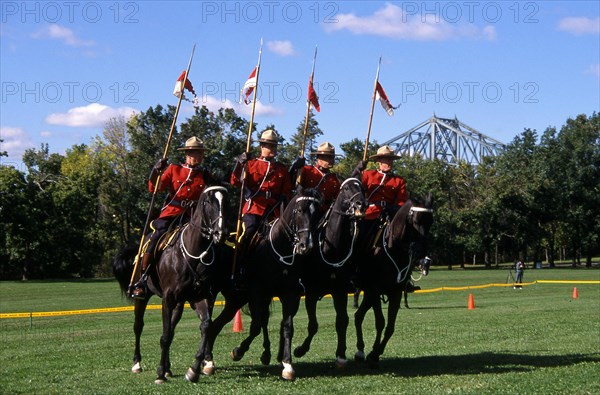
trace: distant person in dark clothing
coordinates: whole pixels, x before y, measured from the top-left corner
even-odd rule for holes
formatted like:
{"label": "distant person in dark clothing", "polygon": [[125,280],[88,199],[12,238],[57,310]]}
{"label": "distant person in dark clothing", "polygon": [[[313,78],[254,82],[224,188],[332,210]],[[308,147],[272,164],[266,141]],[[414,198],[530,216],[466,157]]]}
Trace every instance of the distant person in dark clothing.
{"label": "distant person in dark clothing", "polygon": [[[523,281],[524,263],[520,260],[516,263],[515,267],[516,275],[515,283],[521,284]],[[519,285],[517,285],[512,288],[517,288],[521,289],[523,287]]]}

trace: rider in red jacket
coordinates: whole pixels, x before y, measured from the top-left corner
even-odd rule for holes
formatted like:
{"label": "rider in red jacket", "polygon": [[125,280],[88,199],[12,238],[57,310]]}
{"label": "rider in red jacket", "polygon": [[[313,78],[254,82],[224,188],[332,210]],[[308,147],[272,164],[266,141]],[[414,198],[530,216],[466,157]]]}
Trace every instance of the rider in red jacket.
{"label": "rider in red jacket", "polygon": [[195,136],[187,140],[184,147],[177,149],[185,151],[186,156],[184,164],[167,164],[166,159],[160,159],[153,168],[148,184],[148,191],[154,192],[158,176],[162,173],[157,191],[165,191],[169,193],[159,216],[150,223],[150,232],[144,237],[144,241],[141,270],[142,274],[140,280],[135,284],[135,288],[132,293],[132,298],[145,299],[145,274],[154,257],[154,250],[159,239],[177,218],[182,222],[187,222],[190,217],[190,209],[197,201],[207,185],[215,184],[212,176],[200,166],[204,156],[204,146],[201,140]]}
{"label": "rider in red jacket", "polygon": [[267,215],[267,220],[279,218],[279,202],[287,203],[291,197],[291,180],[287,167],[275,160],[279,138],[275,130],[264,130],[259,140],[261,153],[260,157],[248,160],[248,154],[244,153],[239,159],[231,175],[230,183],[235,186],[242,187],[242,169],[244,169],[244,200],[242,210],[242,220],[244,224],[244,240],[250,241],[257,229],[260,222]]}
{"label": "rider in red jacket", "polygon": [[[377,154],[370,157],[376,161],[378,166],[378,170],[364,170],[366,162],[360,162],[353,172],[353,177],[359,176],[362,171],[361,179],[365,190],[365,196],[369,205],[366,211],[366,216],[361,225],[362,240],[372,244],[377,229],[388,216],[391,219],[408,198],[405,180],[401,177],[392,173],[393,160],[399,158],[389,146],[384,146],[377,149]],[[372,245],[365,245],[367,249]]]}
{"label": "rider in red jacket", "polygon": [[[298,184],[304,188],[318,188],[323,196],[323,200],[322,211],[325,213],[331,206],[339,194],[341,183],[336,174],[330,171],[334,164],[335,160],[335,149],[333,145],[328,142],[324,142],[318,146],[316,153],[312,151],[311,155],[316,155],[316,165],[312,165],[302,166],[298,171],[298,175],[297,180]],[[300,165],[304,165],[304,158],[300,158]],[[295,164],[291,167],[293,172],[295,166],[299,166]]]}

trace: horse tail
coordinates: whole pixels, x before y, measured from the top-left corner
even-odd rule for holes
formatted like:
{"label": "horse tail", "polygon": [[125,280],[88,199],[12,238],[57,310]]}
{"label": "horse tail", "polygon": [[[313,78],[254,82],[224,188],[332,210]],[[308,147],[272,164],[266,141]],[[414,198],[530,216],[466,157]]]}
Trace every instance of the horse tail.
{"label": "horse tail", "polygon": [[134,259],[138,251],[138,248],[133,246],[126,246],[121,248],[113,260],[113,273],[119,284],[123,295],[126,295],[133,271],[133,265]]}

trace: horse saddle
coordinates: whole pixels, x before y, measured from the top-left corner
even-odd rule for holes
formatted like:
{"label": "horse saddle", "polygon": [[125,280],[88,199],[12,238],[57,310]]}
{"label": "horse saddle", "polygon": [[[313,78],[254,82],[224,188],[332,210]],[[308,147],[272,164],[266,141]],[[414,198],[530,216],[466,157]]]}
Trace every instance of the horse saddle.
{"label": "horse saddle", "polygon": [[156,247],[152,254],[157,257],[165,250],[170,247],[174,245],[176,241],[176,237],[179,233],[182,227],[181,226],[177,226],[171,229],[170,229],[161,236],[156,244]]}
{"label": "horse saddle", "polygon": [[386,227],[389,221],[385,218],[381,218],[378,226],[375,233],[370,241],[367,245],[369,246],[369,251],[375,251],[380,240],[382,236],[383,232]]}

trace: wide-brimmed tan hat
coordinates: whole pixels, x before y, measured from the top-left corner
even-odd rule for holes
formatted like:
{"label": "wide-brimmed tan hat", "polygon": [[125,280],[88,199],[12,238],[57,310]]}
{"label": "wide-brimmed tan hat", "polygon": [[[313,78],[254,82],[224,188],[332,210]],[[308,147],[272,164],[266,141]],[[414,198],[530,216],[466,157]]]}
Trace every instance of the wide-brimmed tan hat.
{"label": "wide-brimmed tan hat", "polygon": [[394,151],[390,146],[386,145],[381,147],[377,150],[377,154],[375,155],[370,156],[370,158],[376,160],[382,158],[400,159],[400,156],[396,155]]}
{"label": "wide-brimmed tan hat", "polygon": [[259,141],[260,143],[277,144],[278,144],[279,140],[279,136],[276,131],[269,129],[262,131]]}
{"label": "wide-brimmed tan hat", "polygon": [[317,151],[315,152],[311,152],[311,156],[312,155],[335,156],[335,149],[333,145],[331,143],[327,142],[323,142],[317,147]]}
{"label": "wide-brimmed tan hat", "polygon": [[186,140],[185,146],[180,148],[177,149],[179,150],[203,150],[207,149],[205,148],[203,143],[199,138],[194,136]]}

